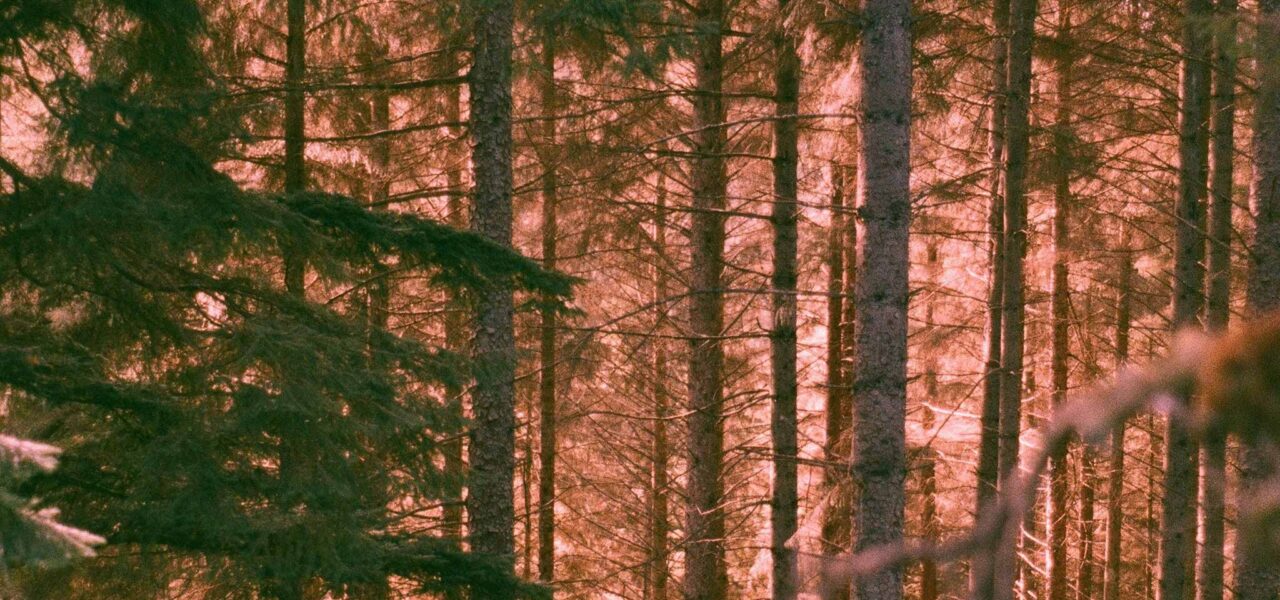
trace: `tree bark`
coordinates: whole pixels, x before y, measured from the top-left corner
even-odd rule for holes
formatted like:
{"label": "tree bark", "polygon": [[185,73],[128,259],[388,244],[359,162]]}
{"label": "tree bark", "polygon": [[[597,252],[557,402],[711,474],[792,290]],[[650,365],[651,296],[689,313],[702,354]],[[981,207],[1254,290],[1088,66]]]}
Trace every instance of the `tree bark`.
{"label": "tree bark", "polygon": [[[1053,237],[1054,249],[1051,298],[1052,340],[1051,372],[1052,378],[1051,411],[1066,400],[1069,385],[1070,335],[1070,306],[1069,258],[1071,251],[1069,231],[1072,199],[1071,186],[1071,122],[1069,105],[1071,90],[1071,72],[1072,58],[1068,49],[1064,49],[1057,65],[1055,120],[1052,131],[1054,195]],[[1066,600],[1068,596],[1067,567],[1068,495],[1068,446],[1064,445],[1049,459],[1049,478],[1050,492],[1048,496],[1046,550],[1049,600]],[[1060,1],[1057,34],[1064,47],[1069,48],[1070,25],[1068,7]]]}
{"label": "tree bark", "polygon": [[[1027,210],[1026,201],[1032,51],[1037,0],[1012,0],[1011,6],[1008,64],[1008,100],[1005,132],[1006,136],[1005,179],[1006,195],[1004,212],[1005,226],[1003,289],[1002,356],[1000,414],[999,483],[1002,490],[1017,476],[1021,426],[1021,394],[1025,327],[1024,264],[1027,242]],[[996,600],[1003,600],[1012,596],[1016,574],[1016,548],[1000,548],[996,554],[998,579],[992,591]]]}
{"label": "tree bark", "polygon": [[[448,489],[443,500],[442,534],[457,550],[462,548],[464,517],[462,490],[462,479],[464,475],[464,438],[460,435],[444,443],[444,471],[450,479]],[[466,208],[463,203],[463,195],[465,184],[461,156],[453,156],[454,160],[447,174],[449,193],[446,220],[451,227],[461,229],[466,227]],[[465,304],[459,293],[450,298],[445,317],[445,345],[450,351],[464,353],[467,347]],[[445,389],[450,415],[461,422],[463,415],[464,390],[461,385],[452,384]],[[451,122],[461,122],[461,87],[446,95],[445,101],[445,118]],[[457,598],[460,594],[454,593],[450,598]]]}
{"label": "tree bark", "polygon": [[[938,458],[937,453],[927,442],[919,451],[922,510],[921,509],[922,538],[929,543],[936,542],[939,534],[936,467]],[[925,384],[925,395],[920,407],[920,427],[928,440],[932,440],[936,416],[932,405],[939,402],[937,349],[931,337],[929,346],[925,350],[928,362],[924,376]],[[921,600],[936,600],[939,596],[938,562],[928,557],[921,562]],[[930,239],[926,254],[926,269],[930,281],[939,281],[941,274],[938,245],[936,239]],[[934,307],[932,302],[925,307],[925,331],[932,335],[936,327]]]}
{"label": "tree bark", "polygon": [[980,439],[977,469],[977,494],[974,514],[976,519],[982,516],[996,494],[999,475],[999,453],[1000,391],[1002,355],[1004,264],[1005,260],[1004,235],[1004,199],[1001,193],[1004,171],[1005,129],[1008,77],[1008,40],[1010,21],[1010,0],[994,0],[992,56],[992,98],[990,130],[990,157],[989,240],[988,257],[991,268],[987,302],[987,332]]}
{"label": "tree bark", "polygon": [[[476,381],[472,395],[473,417],[470,450],[470,486],[468,495],[469,531],[472,551],[503,562],[508,570],[514,569],[514,532],[515,408],[514,379],[516,363],[513,322],[512,290],[496,286],[478,294],[473,345]],[[475,43],[470,79],[471,129],[473,138],[474,200],[472,227],[478,233],[503,246],[512,245],[512,61],[514,1],[510,0],[490,0],[478,4],[474,33]]]}
{"label": "tree bark", "polygon": [[723,292],[721,288],[725,234],[724,210],[726,188],[725,155],[726,133],[719,125],[724,122],[722,39],[725,14],[724,0],[699,0],[694,11],[695,59],[694,127],[691,171],[692,203],[691,228],[690,311],[689,404],[688,408],[689,454],[685,597],[691,600],[723,600],[728,586],[724,549],[725,517],[723,502],[723,351],[721,337],[723,330]]}
{"label": "tree bark", "polygon": [[[1120,422],[1113,432],[1109,458],[1106,550],[1103,600],[1119,600],[1122,585],[1121,572],[1123,561],[1123,508],[1126,423]],[[1132,251],[1126,246],[1121,252],[1115,327],[1115,354],[1117,370],[1123,369],[1129,359],[1129,346],[1132,309],[1132,291],[1133,261]],[[1128,228],[1123,238],[1128,239]]]}
{"label": "tree bark", "polygon": [[[1176,229],[1172,326],[1176,329],[1199,326],[1204,302],[1204,200],[1207,193],[1207,169],[1211,42],[1208,27],[1212,7],[1209,0],[1184,0],[1182,83],[1179,128],[1179,193],[1175,209]],[[1196,444],[1187,429],[1171,418],[1166,426],[1164,495],[1161,504],[1160,578],[1158,599],[1163,600],[1183,600],[1193,589],[1188,567],[1195,564],[1196,505],[1198,476]]]}
{"label": "tree bark", "polygon": [[[1255,51],[1258,86],[1253,125],[1254,168],[1251,189],[1250,208],[1255,227],[1250,246],[1250,274],[1247,288],[1249,313],[1259,315],[1280,308],[1280,0],[1258,0],[1257,46]],[[1280,578],[1273,557],[1261,554],[1243,536],[1237,543],[1239,557],[1235,585],[1237,597],[1242,600],[1274,599],[1280,588]],[[1262,450],[1251,443],[1245,443],[1240,498],[1246,498],[1272,475]]]}
{"label": "tree bark", "polygon": [[[832,192],[830,208],[831,220],[828,232],[827,331],[826,363],[827,369],[823,487],[826,504],[822,517],[820,538],[823,556],[832,557],[851,550],[852,509],[850,472],[847,466],[850,460],[852,413],[849,403],[850,391],[844,361],[848,350],[845,346],[846,330],[853,326],[846,316],[847,308],[855,304],[848,294],[849,282],[846,275],[854,274],[854,269],[846,269],[846,238],[845,231],[854,231],[847,221],[845,168],[833,162],[831,166]],[[823,600],[846,600],[849,596],[849,587],[822,582]]]}
{"label": "tree bark", "polygon": [[[910,189],[910,146],[912,55],[909,0],[866,0],[863,13],[862,49],[859,58],[860,116],[860,181],[858,265],[856,339],[853,386],[854,420],[859,430],[854,437],[855,478],[859,485],[855,549],[860,550],[898,541],[903,538],[907,337],[908,332]],[[899,566],[859,578],[854,584],[856,598],[890,600],[902,597],[902,571]]]}
{"label": "tree bark", "polygon": [[[1237,26],[1237,0],[1218,0],[1214,42],[1210,200],[1206,322],[1210,331],[1225,331],[1229,320],[1230,312],[1232,210],[1234,180],[1234,139]],[[1201,517],[1201,550],[1197,567],[1198,600],[1222,600],[1224,581],[1226,435],[1212,430],[1203,438],[1200,495]]]}
{"label": "tree bark", "polygon": [[[660,336],[654,340],[654,428],[652,444],[652,470],[650,587],[653,600],[668,600],[669,480],[668,473],[670,452],[667,425],[669,414],[669,397],[666,383],[669,378],[665,342]],[[654,262],[654,302],[655,310],[654,331],[660,333],[666,321],[666,300],[668,296],[668,286],[663,256],[666,246],[667,217],[665,180],[659,175],[654,228],[655,253]]]}
{"label": "tree bark", "polygon": [[[553,298],[547,297],[541,314],[540,347],[539,413],[540,417],[538,511],[538,576],[540,581],[551,584],[555,578],[555,530],[557,427],[557,314],[549,306]],[[541,99],[543,112],[543,146],[540,150],[543,162],[542,195],[542,251],[544,268],[553,272],[557,267],[557,243],[558,233],[557,210],[558,198],[557,157],[557,98],[555,74],[556,60],[555,28],[548,25],[543,32],[542,73]]]}
{"label": "tree bark", "polygon": [[785,18],[790,0],[778,0],[779,30],[774,41],[775,57],[775,106],[773,167],[774,187],[772,222],[774,232],[773,249],[772,300],[773,322],[770,334],[772,383],[774,396],[772,422],[774,477],[771,510],[773,573],[773,600],[789,600],[795,598],[798,590],[795,555],[788,545],[797,528],[798,491],[797,486],[797,310],[798,124],[797,119],[800,79],[800,62],[794,38],[785,29]]}

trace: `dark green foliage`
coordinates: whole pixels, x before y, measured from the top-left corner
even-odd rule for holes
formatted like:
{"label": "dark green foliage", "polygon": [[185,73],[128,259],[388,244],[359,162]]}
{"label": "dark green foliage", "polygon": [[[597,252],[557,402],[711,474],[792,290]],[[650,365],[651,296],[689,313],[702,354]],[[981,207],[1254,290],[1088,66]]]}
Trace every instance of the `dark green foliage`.
{"label": "dark green foliage", "polygon": [[[0,205],[0,384],[13,394],[15,422],[34,436],[67,448],[63,469],[32,478],[23,489],[66,509],[68,521],[105,535],[110,545],[93,569],[116,560],[122,568],[134,568],[123,548],[165,548],[167,560],[206,565],[191,577],[214,587],[283,596],[300,587],[343,593],[351,586],[378,584],[394,574],[425,589],[502,587],[519,585],[488,565],[432,537],[422,511],[457,493],[458,475],[442,472],[441,443],[462,434],[464,426],[444,404],[442,389],[462,383],[468,370],[460,357],[380,329],[333,300],[364,288],[372,264],[394,265],[397,271],[456,292],[498,284],[563,299],[572,282],[477,236],[410,215],[372,211],[343,196],[310,192],[286,197],[243,190],[211,165],[233,128],[196,49],[202,22],[195,4],[171,0],[124,0],[100,3],[0,3],[0,14],[22,17],[0,26],[0,54],[21,37],[81,34],[96,68],[88,81],[68,69],[45,90],[61,146],[49,151],[75,157],[76,172],[32,175],[0,156],[0,173],[12,182]],[[310,293],[302,299],[283,290],[282,248],[304,255],[311,268]],[[126,36],[99,36],[85,24],[128,23]]]}

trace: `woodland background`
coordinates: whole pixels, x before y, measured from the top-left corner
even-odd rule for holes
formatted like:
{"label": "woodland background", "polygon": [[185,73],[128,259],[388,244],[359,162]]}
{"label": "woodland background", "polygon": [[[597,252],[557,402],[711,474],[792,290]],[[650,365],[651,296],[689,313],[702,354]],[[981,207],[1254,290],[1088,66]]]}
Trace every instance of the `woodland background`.
{"label": "woodland background", "polygon": [[[4,385],[0,481],[4,598],[695,598],[948,598],[970,595],[970,561],[922,561],[844,582],[819,559],[902,539],[945,540],[964,535],[1042,439],[1037,430],[1069,395],[1168,353],[1180,327],[1215,331],[1280,306],[1280,4],[1274,0],[462,0],[0,0],[0,384]],[[1250,441],[1148,412],[1118,424],[1107,442],[1055,451],[1009,567],[989,598],[1276,598],[1269,556],[1245,557],[1239,505],[1267,476],[1266,452]]]}

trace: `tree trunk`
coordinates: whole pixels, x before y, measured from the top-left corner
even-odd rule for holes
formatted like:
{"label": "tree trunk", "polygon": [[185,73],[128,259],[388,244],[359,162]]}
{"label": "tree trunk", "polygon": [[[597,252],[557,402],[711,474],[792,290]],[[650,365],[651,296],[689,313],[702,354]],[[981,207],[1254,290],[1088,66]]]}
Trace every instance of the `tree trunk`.
{"label": "tree trunk", "polygon": [[[469,530],[472,551],[502,561],[509,570],[514,567],[514,532],[515,408],[514,379],[516,363],[513,322],[513,300],[511,290],[497,287],[478,294],[473,349],[475,357],[476,382],[472,393],[473,419],[470,449]],[[474,203],[472,227],[478,233],[503,246],[512,246],[512,61],[514,1],[510,0],[491,0],[477,5],[473,64],[470,75],[471,131],[473,137]]]}
{"label": "tree trunk", "polygon": [[[654,428],[652,444],[652,470],[650,586],[653,600],[667,600],[668,592],[669,479],[668,474],[670,451],[668,439],[669,398],[666,383],[669,378],[665,342],[661,337],[655,337],[653,372],[654,378]],[[659,175],[654,228],[655,253],[654,262],[654,302],[655,310],[654,331],[660,333],[666,321],[666,300],[668,296],[666,269],[662,255],[666,247],[666,199],[665,180]]]}
{"label": "tree trunk", "polygon": [[[1054,198],[1053,235],[1054,251],[1051,298],[1052,340],[1051,373],[1052,377],[1051,410],[1055,409],[1066,400],[1069,385],[1070,335],[1070,306],[1069,257],[1071,253],[1069,230],[1072,198],[1071,187],[1071,122],[1069,105],[1071,92],[1072,60],[1069,50],[1063,50],[1057,65],[1055,120],[1053,127]],[[1064,445],[1049,458],[1050,491],[1048,501],[1046,550],[1049,600],[1066,600],[1068,596],[1067,568],[1068,494],[1068,446]],[[1070,19],[1065,3],[1060,3],[1057,35],[1065,47],[1069,49]]]}
{"label": "tree trunk", "polygon": [[[1248,285],[1249,313],[1257,315],[1280,308],[1280,0],[1259,0],[1258,7],[1256,62],[1258,89],[1254,115],[1253,138],[1254,165],[1250,204],[1255,227],[1250,249],[1251,267]],[[1237,541],[1239,560],[1236,572],[1236,597],[1242,600],[1274,599],[1280,589],[1280,577],[1273,557],[1258,553],[1245,535]],[[1246,442],[1241,480],[1242,489],[1241,498],[1246,498],[1271,476],[1262,449]]]}
{"label": "tree trunk", "polygon": [[[1122,585],[1121,572],[1122,563],[1123,509],[1125,451],[1125,437],[1126,423],[1120,422],[1113,433],[1109,457],[1107,527],[1104,587],[1104,600],[1119,600]],[[1124,368],[1129,358],[1129,345],[1132,308],[1132,292],[1133,258],[1132,251],[1126,246],[1121,252],[1115,330],[1115,354],[1117,371]],[[1123,239],[1129,239],[1127,227]]]}
{"label": "tree trunk", "polygon": [[723,126],[725,111],[721,94],[723,77],[722,44],[725,11],[724,0],[698,0],[693,28],[696,59],[693,146],[691,172],[692,189],[690,294],[690,336],[692,344],[689,361],[689,439],[688,510],[685,581],[685,597],[690,599],[721,600],[725,597],[728,583],[725,561],[725,518],[723,502],[723,351],[721,337],[723,330],[723,292],[721,288],[725,234],[724,214],[726,186],[725,157],[726,135]]}
{"label": "tree trunk", "polygon": [[[1204,303],[1204,199],[1207,193],[1207,170],[1210,75],[1210,53],[1209,22],[1212,7],[1209,0],[1184,0],[1182,89],[1179,128],[1179,193],[1176,208],[1176,237],[1172,326],[1176,329],[1198,326]],[[1173,418],[1166,426],[1164,494],[1161,505],[1160,581],[1158,599],[1163,600],[1183,600],[1193,589],[1188,567],[1195,565],[1196,507],[1198,475],[1196,443],[1187,430]]]}
{"label": "tree trunk", "polygon": [[[999,481],[1002,489],[1017,476],[1021,426],[1021,393],[1024,346],[1024,264],[1027,242],[1027,212],[1026,199],[1032,49],[1037,0],[1012,0],[1011,7],[1008,64],[1008,101],[1005,132],[1006,136],[1005,177],[1006,196],[1004,209],[1005,227],[1003,290],[1002,354],[1000,416]],[[1016,547],[1004,547],[996,553],[998,580],[992,589],[994,598],[1001,600],[1012,597],[1016,572]]]}
{"label": "tree trunk", "polygon": [[[457,550],[462,547],[464,515],[461,484],[465,469],[463,461],[464,451],[463,436],[459,435],[445,443],[443,450],[445,463],[444,469],[450,480],[449,487],[443,500],[442,534]],[[464,187],[463,160],[454,160],[447,176],[449,191],[446,220],[451,227],[461,229],[466,227],[466,208],[463,202]],[[446,347],[453,352],[464,353],[467,345],[465,307],[459,294],[449,299],[444,325]],[[460,422],[464,413],[463,409],[464,391],[461,385],[451,384],[445,390],[450,414]],[[461,120],[461,102],[462,90],[460,87],[447,95],[445,101],[445,120],[456,123]],[[456,592],[451,598],[459,597]]]}
{"label": "tree trunk", "polygon": [[[544,306],[541,313],[539,402],[540,428],[538,507],[538,579],[546,584],[554,581],[555,537],[555,487],[557,439],[557,389],[556,372],[557,350],[557,316],[553,309]],[[543,146],[540,150],[543,162],[542,201],[542,243],[543,267],[553,272],[557,267],[557,199],[558,183],[556,165],[559,157],[554,153],[557,146],[556,52],[554,27],[548,26],[543,33],[541,102],[543,111]],[[543,299],[549,305],[553,298]]]}
{"label": "tree trunk", "polygon": [[[855,549],[860,550],[898,541],[903,538],[907,337],[908,332],[910,189],[911,56],[910,4],[909,0],[868,0],[864,3],[862,49],[859,57],[860,115],[860,182],[858,266],[855,369],[853,383],[854,420],[859,430],[854,437],[855,476],[859,486]],[[856,579],[855,596],[864,599],[891,600],[902,597],[902,569],[896,567]]]}
{"label": "tree trunk", "polygon": [[[1230,311],[1232,207],[1234,180],[1234,138],[1237,29],[1237,0],[1219,0],[1214,41],[1212,116],[1212,165],[1210,187],[1209,237],[1206,324],[1211,331],[1224,331],[1228,323]],[[1203,439],[1200,493],[1201,517],[1201,549],[1197,574],[1199,600],[1222,600],[1224,579],[1226,436],[1214,430]]]}
{"label": "tree trunk", "polygon": [[[773,173],[774,187],[772,222],[774,232],[772,290],[773,327],[770,333],[772,386],[774,395],[772,421],[774,476],[771,510],[773,573],[773,600],[790,600],[797,596],[796,558],[788,545],[797,528],[797,363],[797,202],[798,132],[797,113],[800,82],[800,62],[794,38],[780,24],[775,41],[775,104]],[[784,23],[789,0],[779,0],[779,21]]]}
{"label": "tree trunk", "polygon": [[[930,444],[926,443],[919,451],[922,505],[921,515],[923,540],[936,543],[939,531],[937,497],[937,480],[936,476],[937,454]],[[937,348],[934,338],[930,338],[925,350],[928,362],[924,376],[926,392],[920,407],[920,424],[926,440],[932,440],[935,421],[933,405],[939,402]],[[921,561],[921,600],[937,600],[939,596],[938,565],[935,560],[928,558]],[[927,273],[930,281],[939,281],[941,276],[937,240],[931,239],[927,247],[926,260]],[[937,325],[935,321],[934,302],[926,303],[925,314],[925,331],[932,335]]]}
{"label": "tree trunk", "polygon": [[999,474],[999,454],[1000,390],[1002,353],[1004,265],[1005,258],[1004,239],[1004,199],[1001,192],[1004,172],[1005,129],[1008,76],[1008,39],[1010,20],[1010,0],[994,0],[992,58],[992,103],[990,129],[990,157],[989,242],[988,257],[991,268],[987,304],[987,336],[980,437],[977,471],[977,493],[975,511],[975,520],[983,514],[996,494]]}
{"label": "tree trunk", "polygon": [[[846,269],[845,230],[854,231],[847,221],[845,168],[833,162],[831,169],[833,191],[830,206],[831,220],[828,232],[827,331],[827,390],[826,399],[823,488],[826,504],[822,517],[820,538],[823,556],[832,557],[851,550],[852,507],[848,463],[850,459],[852,413],[849,403],[848,379],[844,363],[846,330],[852,327],[846,316],[846,308],[855,305],[847,293],[849,283],[845,275],[854,273],[853,269]],[[849,587],[822,582],[823,600],[846,600],[849,596]]]}

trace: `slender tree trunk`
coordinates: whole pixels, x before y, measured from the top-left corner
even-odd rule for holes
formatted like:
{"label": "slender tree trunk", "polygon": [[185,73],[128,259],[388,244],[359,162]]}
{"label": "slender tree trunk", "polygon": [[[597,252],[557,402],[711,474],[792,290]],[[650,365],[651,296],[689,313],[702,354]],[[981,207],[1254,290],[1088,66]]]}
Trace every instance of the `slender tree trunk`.
{"label": "slender tree trunk", "polygon": [[[937,454],[931,445],[927,444],[919,449],[922,506],[921,515],[923,540],[935,543],[939,533],[936,472]],[[933,430],[936,424],[933,405],[939,402],[937,347],[932,343],[926,349],[928,363],[924,377],[926,392],[920,407],[920,424],[927,440],[933,439]],[[939,595],[938,563],[932,559],[924,559],[921,565],[921,600],[937,600]],[[926,266],[930,281],[938,281],[941,275],[938,246],[936,240],[931,239],[926,252]],[[930,302],[925,307],[925,331],[932,332],[936,329],[934,303]]]}
{"label": "slender tree trunk", "polygon": [[[1012,0],[1011,7],[1008,64],[1008,101],[1005,132],[1006,136],[1005,177],[1006,195],[1004,212],[1005,224],[1004,268],[1000,418],[999,481],[1002,489],[1017,476],[1021,426],[1021,394],[1024,345],[1024,264],[1027,242],[1027,212],[1026,201],[1032,49],[1037,0]],[[998,580],[993,589],[994,598],[1001,600],[1012,597],[1016,572],[1016,547],[1006,547],[996,553]]]}
{"label": "slender tree trunk", "polygon": [[996,494],[999,474],[999,454],[1000,390],[1002,355],[1004,265],[1005,259],[1004,236],[1004,199],[1001,193],[1004,171],[1005,128],[1008,76],[1008,40],[1010,21],[1010,0],[994,0],[992,56],[992,101],[990,131],[990,154],[989,243],[988,256],[991,272],[988,290],[986,356],[983,383],[983,399],[981,417],[981,435],[978,458],[975,520],[982,515]]}
{"label": "slender tree trunk", "polygon": [[[855,369],[853,383],[854,419],[859,429],[854,437],[855,475],[859,486],[855,548],[861,550],[897,541],[903,538],[907,337],[910,198],[911,49],[910,6],[909,0],[868,0],[864,3],[862,49],[859,57],[860,115],[860,182],[858,267]],[[892,600],[902,596],[902,569],[892,568],[856,579],[855,596],[862,599]]]}
{"label": "slender tree trunk", "polygon": [[1079,573],[1076,596],[1078,600],[1090,600],[1095,597],[1096,588],[1095,583],[1095,532],[1096,528],[1095,507],[1097,492],[1098,476],[1096,470],[1096,456],[1092,447],[1086,446],[1081,449],[1081,473],[1079,511],[1080,515],[1079,532]]}
{"label": "slender tree trunk", "polygon": [[[851,439],[852,411],[849,405],[849,386],[844,361],[847,351],[844,342],[851,324],[846,317],[846,308],[855,305],[847,293],[849,283],[845,276],[854,272],[846,267],[845,230],[853,231],[854,227],[846,226],[846,179],[844,167],[833,163],[831,169],[833,191],[830,204],[831,220],[828,232],[827,331],[827,390],[826,401],[823,488],[826,504],[822,519],[820,536],[823,556],[832,557],[851,550],[852,507],[848,464]],[[846,600],[849,596],[849,587],[822,582],[823,600]]]}
{"label": "slender tree trunk", "polygon": [[[1052,376],[1052,410],[1065,401],[1069,387],[1070,333],[1070,302],[1069,259],[1071,248],[1069,233],[1072,197],[1071,186],[1071,122],[1069,105],[1071,92],[1072,60],[1069,50],[1063,50],[1057,68],[1055,119],[1053,130],[1054,193],[1052,290],[1051,294],[1052,340],[1051,372]],[[1050,457],[1049,466],[1050,492],[1048,498],[1048,536],[1046,541],[1049,600],[1065,600],[1068,596],[1067,568],[1068,494],[1068,446],[1064,446]],[[1067,6],[1060,2],[1057,36],[1069,49],[1070,19]]]}
{"label": "slender tree trunk", "polygon": [[[1209,0],[1184,0],[1182,91],[1179,128],[1179,194],[1175,211],[1177,216],[1172,324],[1175,329],[1198,327],[1204,303],[1204,200],[1207,193],[1207,171],[1210,76],[1210,52],[1209,21],[1212,7]],[[1190,566],[1195,565],[1196,507],[1198,475],[1196,444],[1187,429],[1171,418],[1166,426],[1164,494],[1161,505],[1162,523],[1161,527],[1159,600],[1183,600],[1193,589]]]}
{"label": "slender tree trunk", "polygon": [[[1254,164],[1250,204],[1255,227],[1250,249],[1251,266],[1248,284],[1248,301],[1250,313],[1257,315],[1280,308],[1280,0],[1258,0],[1256,63],[1258,85],[1252,140]],[[1235,585],[1237,598],[1244,600],[1274,599],[1280,589],[1280,576],[1273,557],[1260,553],[1244,535],[1237,541],[1238,557]],[[1241,498],[1247,498],[1272,475],[1262,450],[1250,443],[1245,443]]]}
{"label": "slender tree trunk", "polygon": [[[509,570],[514,568],[514,536],[515,406],[514,379],[516,363],[513,322],[512,290],[497,287],[480,292],[477,301],[473,350],[475,355],[476,383],[472,394],[473,422],[470,447],[469,532],[472,551],[504,562]],[[470,75],[471,130],[473,138],[474,195],[473,230],[508,248],[512,242],[512,61],[514,1],[510,0],[489,0],[477,5],[473,64]]]}
{"label": "slender tree trunk", "polygon": [[[1232,208],[1234,181],[1234,138],[1237,29],[1237,0],[1218,0],[1214,42],[1212,117],[1212,161],[1211,168],[1206,324],[1211,331],[1224,331],[1228,323],[1230,312]],[[1197,574],[1199,600],[1222,600],[1224,580],[1226,435],[1214,430],[1203,438],[1200,495],[1201,517],[1201,547]]]}
{"label": "slender tree trunk", "polygon": [[[284,120],[285,155],[284,160],[284,190],[287,195],[305,191],[307,184],[305,153],[305,97],[303,87],[306,74],[306,11],[305,0],[288,0],[286,7],[286,42]],[[305,299],[305,260],[288,242],[282,248],[285,291],[296,299]],[[305,459],[296,443],[285,436],[280,445],[280,476],[285,486],[300,486],[305,484],[298,478],[305,477]],[[280,600],[302,600],[304,592],[304,580],[295,576],[282,578],[274,583],[268,594]],[[286,382],[286,393],[306,393],[296,388],[297,382]]]}
{"label": "slender tree trunk", "polygon": [[[1112,436],[1112,445],[1110,449],[1108,480],[1108,505],[1104,589],[1103,600],[1119,600],[1122,585],[1121,570],[1123,558],[1123,509],[1126,424],[1122,422],[1116,426]],[[1132,305],[1132,290],[1133,260],[1132,251],[1126,246],[1121,253],[1115,328],[1115,352],[1117,371],[1125,366],[1129,358],[1129,346]],[[1128,239],[1128,228],[1123,238]]]}
{"label": "slender tree trunk", "polygon": [[691,217],[690,321],[692,346],[689,361],[689,438],[688,511],[685,580],[685,597],[690,600],[722,600],[726,595],[728,582],[725,561],[725,518],[723,502],[723,348],[720,340],[723,332],[723,294],[721,287],[725,235],[724,210],[726,189],[725,154],[726,136],[723,126],[725,111],[721,93],[723,77],[722,41],[725,13],[724,0],[698,0],[695,12],[696,91],[693,98],[695,134],[691,172],[694,211]]}
{"label": "slender tree trunk", "polygon": [[[556,378],[557,344],[557,318],[554,309],[543,307],[541,316],[539,397],[540,401],[540,430],[538,508],[538,575],[541,582],[549,583],[555,580],[555,528],[557,428],[557,382]],[[543,265],[547,270],[555,270],[557,266],[557,248],[558,226],[557,219],[558,185],[555,149],[557,145],[557,98],[555,74],[556,60],[555,29],[549,25],[543,33],[542,77],[543,141],[542,222],[542,243]],[[543,298],[549,307],[552,298]]]}
{"label": "slender tree trunk", "polygon": [[[796,363],[797,341],[797,206],[798,124],[796,119],[800,82],[800,61],[794,39],[781,24],[775,40],[775,106],[773,171],[774,179],[774,195],[772,222],[774,232],[772,289],[773,326],[770,333],[772,378],[774,394],[772,424],[774,474],[771,519],[774,600],[790,600],[797,596],[796,558],[788,545],[797,528],[797,367]],[[779,19],[782,23],[788,10],[788,0],[779,0]]]}
{"label": "slender tree trunk", "polygon": [[[669,414],[669,397],[666,385],[669,376],[665,343],[660,336],[654,339],[654,430],[652,444],[652,473],[650,586],[653,600],[668,600],[668,581],[669,489],[668,466],[670,454],[667,425]],[[654,299],[655,312],[654,331],[660,333],[666,321],[668,287],[665,267],[662,254],[666,247],[666,198],[665,181],[660,175],[658,184],[654,231],[655,250],[654,267]]]}
{"label": "slender tree trunk", "polygon": [[[442,518],[443,535],[457,550],[462,548],[464,515],[462,493],[462,478],[464,474],[464,438],[460,435],[444,443],[444,470],[450,479],[445,497]],[[449,188],[446,220],[451,227],[461,229],[466,227],[466,208],[463,201],[465,187],[462,156],[454,156],[454,160],[448,171],[447,180]],[[463,353],[467,348],[465,307],[462,298],[455,294],[449,301],[445,318],[445,345],[451,351]],[[450,384],[445,391],[451,416],[461,423],[464,413],[463,409],[464,391],[460,385]],[[458,88],[447,95],[445,101],[445,120],[456,123],[461,121],[461,101],[462,89]],[[456,592],[450,596],[451,600],[461,595]]]}

